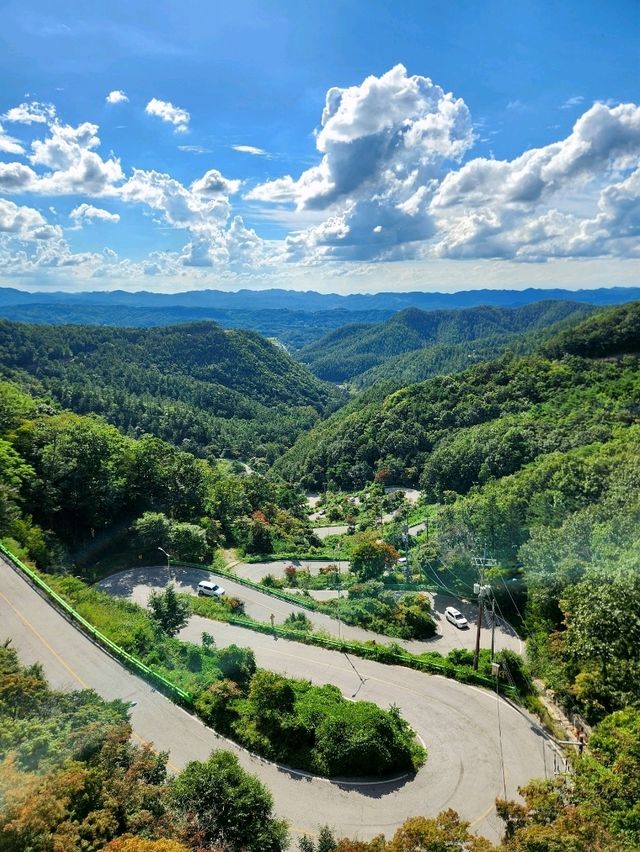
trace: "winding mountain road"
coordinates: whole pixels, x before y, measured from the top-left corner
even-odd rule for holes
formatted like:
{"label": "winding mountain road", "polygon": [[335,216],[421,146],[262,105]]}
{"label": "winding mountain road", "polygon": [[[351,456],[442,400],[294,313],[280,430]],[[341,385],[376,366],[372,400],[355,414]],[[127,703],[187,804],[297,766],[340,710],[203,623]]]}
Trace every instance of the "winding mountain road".
{"label": "winding mountain road", "polygon": [[237,754],[243,767],[258,776],[273,792],[276,812],[290,821],[292,832],[314,832],[326,822],[342,834],[366,839],[380,832],[391,834],[407,817],[420,814],[434,815],[448,806],[458,810],[479,833],[496,840],[502,828],[492,804],[496,795],[516,796],[517,787],[532,778],[547,776],[553,762],[550,743],[530,716],[489,692],[441,678],[359,659],[351,661],[342,654],[282,640],[194,616],[181,635],[197,642],[204,629],[213,634],[219,647],[230,642],[253,647],[259,666],[319,683],[332,682],[347,696],[373,701],[385,708],[394,702],[428,747],[429,759],[416,776],[383,783],[343,783],[314,778],[271,764],[226,741],[129,672],[62,617],[9,563],[0,559],[0,640],[11,636],[24,664],[40,660],[53,687],[60,689],[92,688],[108,699],[117,697],[133,703],[131,720],[135,736],[169,752],[171,769],[178,770],[190,760],[206,758],[212,749],[228,748]]}
{"label": "winding mountain road", "polygon": [[[332,636],[349,640],[372,641],[385,644],[396,642],[415,654],[431,650],[445,654],[456,648],[474,649],[476,632],[474,628],[477,615],[477,606],[465,603],[446,594],[429,594],[438,635],[426,641],[397,639],[339,621],[330,615],[312,611],[245,586],[215,572],[178,567],[155,566],[121,571],[106,578],[98,584],[103,590],[120,597],[126,597],[145,607],[151,591],[160,591],[172,582],[178,591],[196,595],[198,581],[209,579],[220,584],[228,594],[238,598],[244,602],[246,614],[267,624],[272,613],[276,623],[281,623],[291,614],[302,613],[310,620],[316,629],[320,629]],[[512,626],[498,618],[495,633],[495,646],[497,651],[505,649],[521,652],[522,644]],[[449,604],[458,607],[469,620],[471,629],[461,630],[445,620],[444,611]],[[489,649],[491,642],[491,632],[486,628],[481,635],[481,645]],[[261,577],[270,571],[262,569],[256,574]],[[489,627],[488,616],[483,626]],[[242,565],[234,568],[239,573]],[[282,566],[290,563],[282,562]]]}

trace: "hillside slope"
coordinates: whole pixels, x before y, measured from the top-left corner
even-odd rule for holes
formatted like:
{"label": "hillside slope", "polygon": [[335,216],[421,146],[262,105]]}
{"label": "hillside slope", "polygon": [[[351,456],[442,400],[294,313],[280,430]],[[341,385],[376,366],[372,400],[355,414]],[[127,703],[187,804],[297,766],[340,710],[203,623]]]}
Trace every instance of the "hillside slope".
{"label": "hillside slope", "polygon": [[[611,330],[596,316],[581,325],[583,338],[590,340],[583,357],[562,353],[561,342],[555,344],[560,361],[537,355],[518,357],[509,354],[454,375],[442,376],[381,395],[369,393],[360,403],[357,399],[297,441],[275,466],[286,478],[300,479],[310,487],[360,487],[377,474],[389,481],[420,485],[439,498],[447,491],[465,492],[474,484],[510,474],[541,455],[609,439],[616,428],[640,421],[640,377],[637,357],[603,360],[599,357]],[[630,325],[640,308],[638,304],[628,306],[626,314]]]}
{"label": "hillside slope", "polygon": [[295,350],[321,337],[328,332],[352,322],[380,322],[392,315],[393,309],[378,310],[374,309],[360,311],[338,308],[316,311],[293,310],[286,308],[266,308],[250,309],[205,307],[182,305],[150,306],[113,303],[88,304],[65,301],[3,304],[0,298],[0,317],[17,322],[29,323],[94,325],[120,327],[139,327],[143,328],[174,325],[179,323],[212,320],[227,328],[239,328],[253,330],[264,336],[276,338],[290,349]]}
{"label": "hillside slope", "polygon": [[204,322],[154,329],[115,329],[103,327],[26,325],[0,321],[0,373],[50,396],[62,405],[82,414],[92,412],[102,414],[113,424],[130,433],[149,432],[200,454],[266,458],[270,460],[304,428],[311,426],[339,397],[337,392],[314,377],[282,349],[253,332],[223,329],[215,323]]}
{"label": "hillside slope", "polygon": [[415,308],[408,308],[377,324],[351,324],[328,334],[300,350],[299,356],[319,378],[336,382],[352,381],[359,386],[365,386],[384,378],[395,378],[406,383],[420,381],[438,372],[448,372],[463,368],[472,359],[496,357],[508,347],[519,345],[518,335],[528,334],[525,351],[536,347],[540,341],[533,333],[537,330],[543,331],[558,323],[588,316],[595,308],[577,302],[559,301],[544,301],[516,308],[485,306],[456,310],[426,312]]}

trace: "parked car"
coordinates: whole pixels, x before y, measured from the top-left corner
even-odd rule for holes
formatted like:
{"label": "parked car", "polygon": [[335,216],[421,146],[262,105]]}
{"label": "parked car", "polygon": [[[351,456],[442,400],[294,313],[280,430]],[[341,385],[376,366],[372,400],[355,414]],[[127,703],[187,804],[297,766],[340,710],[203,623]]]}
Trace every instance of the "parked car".
{"label": "parked car", "polygon": [[197,588],[199,596],[211,596],[220,597],[225,594],[225,590],[216,583],[204,580],[199,582]]}
{"label": "parked car", "polygon": [[446,619],[460,629],[464,629],[470,627],[465,616],[455,608],[450,606],[446,608],[445,613]]}

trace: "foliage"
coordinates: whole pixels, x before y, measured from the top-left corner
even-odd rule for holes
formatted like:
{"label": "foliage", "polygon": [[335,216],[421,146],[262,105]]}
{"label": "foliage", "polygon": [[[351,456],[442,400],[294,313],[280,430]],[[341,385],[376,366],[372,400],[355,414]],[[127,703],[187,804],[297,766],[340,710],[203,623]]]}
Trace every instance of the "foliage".
{"label": "foliage", "polygon": [[[37,666],[22,668],[12,648],[5,644],[0,650],[0,690],[5,698],[10,694],[11,702],[0,701],[0,730],[2,734],[0,784],[0,849],[9,852],[84,848],[98,850],[115,837],[140,833],[152,839],[170,836],[173,829],[173,818],[168,808],[164,785],[167,754],[155,754],[148,746],[138,747],[131,744],[126,705],[120,701],[106,702],[91,691],[62,694],[51,691]],[[37,700],[34,700],[33,680],[38,681]]]}
{"label": "foliage", "polygon": [[422,593],[410,593],[398,594],[385,590],[382,583],[371,581],[366,583],[351,585],[347,598],[334,599],[320,605],[319,609],[347,623],[359,626],[376,632],[403,639],[426,639],[432,637],[436,631],[435,624],[431,615],[431,607],[429,597]]}
{"label": "foliage", "polygon": [[272,797],[262,783],[241,768],[235,755],[223,751],[213,753],[206,762],[191,761],[171,785],[172,802],[181,815],[184,822],[184,834],[190,841],[206,847],[217,844],[233,852],[279,852],[287,846],[287,831],[285,823],[274,818]]}
{"label": "foliage", "polygon": [[351,558],[351,571],[363,581],[380,579],[385,571],[393,567],[399,559],[399,553],[393,546],[370,537],[363,537],[357,544],[352,547]]}
{"label": "foliage", "polygon": [[148,607],[153,617],[158,624],[161,630],[169,636],[174,636],[187,624],[191,613],[189,602],[184,597],[177,594],[174,586],[170,583],[163,592],[151,592],[148,601]]}
{"label": "foliage", "polygon": [[558,363],[535,355],[519,358],[507,354],[502,359],[473,367],[456,375],[439,377],[383,395],[362,396],[304,435],[273,467],[284,477],[320,489],[328,488],[359,489],[381,469],[395,470],[399,484],[421,484],[438,498],[453,486],[462,494],[476,484],[513,473],[542,455],[610,439],[616,426],[637,422],[640,382],[635,359],[619,362],[596,362],[571,356]]}
{"label": "foliage", "polygon": [[625,354],[638,354],[640,350],[640,302],[637,301],[600,311],[597,315],[586,320],[569,329],[562,331],[543,346],[544,352],[552,357],[559,357],[565,354],[571,354],[592,357],[602,357],[619,356]]}
{"label": "foliage", "polygon": [[0,382],[0,400],[5,403],[4,421],[10,429],[0,436],[0,534],[13,538],[44,567],[71,561],[64,553],[68,547],[82,564],[94,564],[98,555],[119,548],[129,554],[135,546],[139,557],[156,560],[161,546],[176,558],[197,562],[210,561],[214,546],[233,543],[246,522],[257,516],[264,518],[275,547],[306,549],[319,544],[310,529],[301,492],[281,481],[254,474],[232,474],[225,463],[213,466],[154,437],[128,438],[97,418],[58,412],[25,396],[11,384]]}
{"label": "foliage", "polygon": [[581,319],[592,312],[593,308],[573,302],[546,301],[514,308],[483,306],[453,310],[426,311],[415,308],[405,308],[383,322],[374,325],[350,324],[331,332],[303,348],[298,355],[317,376],[335,382],[356,380],[361,388],[383,378],[399,378],[404,385],[423,380],[431,375],[451,373],[467,368],[470,358],[493,358],[511,347],[530,352],[544,334],[548,335],[558,322]]}
{"label": "foliage", "polygon": [[338,393],[320,382],[282,349],[251,331],[224,330],[215,323],[199,322],[157,329],[115,329],[106,327],[25,325],[0,321],[0,351],[3,377],[18,379],[28,385],[36,375],[38,386],[61,405],[81,414],[96,413],[130,434],[149,433],[203,456],[220,457],[225,453],[250,459],[257,457],[271,462],[281,449],[340,397]]}

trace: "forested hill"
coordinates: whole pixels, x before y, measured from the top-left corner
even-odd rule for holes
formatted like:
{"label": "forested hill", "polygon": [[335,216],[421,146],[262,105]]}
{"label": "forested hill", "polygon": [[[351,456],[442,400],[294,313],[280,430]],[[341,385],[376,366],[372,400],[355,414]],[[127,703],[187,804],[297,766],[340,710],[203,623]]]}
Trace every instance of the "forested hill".
{"label": "forested hill", "polygon": [[634,302],[620,306],[604,310],[594,317],[560,333],[549,341],[543,348],[545,354],[556,357],[566,354],[575,354],[590,357],[601,357],[616,356],[627,353],[640,354],[640,302]]}
{"label": "forested hill", "polygon": [[416,308],[406,308],[384,322],[373,324],[351,324],[332,332],[301,349],[299,356],[319,378],[335,382],[353,381],[355,385],[366,386],[384,378],[394,378],[406,384],[422,380],[432,375],[458,370],[469,364],[469,359],[484,359],[497,356],[508,348],[521,346],[523,351],[530,351],[538,346],[542,337],[535,331],[543,332],[558,323],[584,318],[595,310],[592,306],[568,301],[543,301],[516,308],[503,308],[488,305],[458,310],[423,311]]}
{"label": "forested hill", "polygon": [[114,329],[105,327],[25,325],[0,320],[0,369],[3,376],[17,381],[41,395],[48,393],[60,404],[79,413],[98,412],[124,431],[134,434],[149,432],[202,455],[227,455],[271,460],[338,400],[338,392],[314,377],[281,348],[253,332],[223,329],[212,321],[152,329]]}
{"label": "forested hill", "polygon": [[[610,348],[608,361],[598,358],[612,330],[596,316],[581,325],[581,333],[595,359],[566,355],[560,361],[537,355],[518,357],[509,354],[454,375],[442,376],[386,394],[369,393],[362,399],[357,399],[300,439],[278,462],[276,468],[285,478],[300,480],[309,487],[360,487],[375,476],[391,483],[419,484],[440,499],[446,490],[465,494],[473,485],[511,474],[541,455],[610,439],[616,430],[640,421],[640,377],[637,357],[629,355],[616,359]],[[630,326],[640,310],[638,302],[624,312]]]}
{"label": "forested hill", "polygon": [[286,308],[263,308],[253,309],[205,307],[184,305],[150,306],[113,303],[86,304],[67,301],[2,304],[0,288],[0,316],[13,321],[28,323],[95,325],[121,327],[150,327],[174,325],[179,323],[212,320],[227,328],[241,328],[256,331],[264,336],[276,338],[291,350],[295,350],[348,323],[359,322],[380,322],[395,313],[392,309],[348,310],[340,307],[316,311],[294,310]]}

